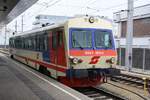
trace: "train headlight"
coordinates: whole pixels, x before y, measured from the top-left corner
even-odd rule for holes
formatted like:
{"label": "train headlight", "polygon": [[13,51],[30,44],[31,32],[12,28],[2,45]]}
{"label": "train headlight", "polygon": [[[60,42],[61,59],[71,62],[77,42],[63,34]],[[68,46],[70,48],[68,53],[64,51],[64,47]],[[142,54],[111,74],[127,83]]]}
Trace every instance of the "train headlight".
{"label": "train headlight", "polygon": [[94,17],[90,17],[89,20],[90,23],[94,23],[95,20]]}
{"label": "train headlight", "polygon": [[80,59],[70,56],[69,59],[70,57],[70,61],[74,64],[78,64],[84,62],[82,61],[84,60]]}
{"label": "train headlight", "polygon": [[73,58],[72,61],[75,65],[76,64],[78,63],[78,58]]}
{"label": "train headlight", "polygon": [[111,59],[111,63],[114,64],[115,62],[115,58],[113,56]]}
{"label": "train headlight", "polygon": [[113,64],[114,64],[116,60],[113,56],[111,59],[106,60],[106,63]]}

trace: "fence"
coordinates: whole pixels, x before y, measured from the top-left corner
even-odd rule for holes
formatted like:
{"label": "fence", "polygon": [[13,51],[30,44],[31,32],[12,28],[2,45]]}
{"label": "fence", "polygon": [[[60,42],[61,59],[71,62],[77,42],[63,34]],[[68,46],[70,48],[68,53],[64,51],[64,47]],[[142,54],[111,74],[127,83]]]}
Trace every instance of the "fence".
{"label": "fence", "polygon": [[[135,68],[145,70],[150,70],[150,49],[146,48],[133,48],[132,51],[133,52],[132,55],[132,67]],[[117,49],[118,55],[118,64],[122,66],[125,66],[125,48],[119,48]]]}

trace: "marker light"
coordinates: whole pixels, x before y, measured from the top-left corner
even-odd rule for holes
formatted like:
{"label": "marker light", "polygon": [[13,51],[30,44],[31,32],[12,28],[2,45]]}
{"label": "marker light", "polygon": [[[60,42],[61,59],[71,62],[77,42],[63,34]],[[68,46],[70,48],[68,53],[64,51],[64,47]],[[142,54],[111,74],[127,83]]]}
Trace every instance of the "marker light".
{"label": "marker light", "polygon": [[94,23],[95,19],[94,21],[94,17],[90,17],[89,20],[90,23]]}

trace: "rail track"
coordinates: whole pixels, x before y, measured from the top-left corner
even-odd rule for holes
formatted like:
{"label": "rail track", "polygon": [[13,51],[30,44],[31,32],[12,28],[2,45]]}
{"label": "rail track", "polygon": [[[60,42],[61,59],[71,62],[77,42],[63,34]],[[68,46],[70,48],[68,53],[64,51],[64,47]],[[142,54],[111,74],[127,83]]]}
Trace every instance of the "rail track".
{"label": "rail track", "polygon": [[[127,100],[129,99],[125,97],[117,94],[115,94],[109,91],[107,91],[104,89],[99,88],[95,87],[89,87],[85,88],[73,88],[76,90],[85,95],[86,95],[94,100]],[[143,88],[144,83],[143,79],[135,76],[126,75],[124,74],[120,74],[120,76],[114,76],[109,79],[112,81],[128,84],[126,85],[128,85],[134,86],[135,88],[135,86],[139,88]],[[149,93],[150,93],[150,80],[147,80],[148,85],[147,83],[147,85]],[[0,49],[0,52],[8,56],[9,55],[8,51],[1,51]],[[127,90],[128,91],[133,93],[141,97],[142,98],[144,99],[142,100],[148,100],[146,99],[140,95],[135,93],[135,92]],[[117,86],[108,82],[108,84],[110,84],[120,88],[124,89],[124,88]]]}
{"label": "rail track", "polygon": [[[107,91],[107,92],[101,89],[99,89],[95,87],[89,87],[85,88],[73,88],[76,90],[80,92],[81,93],[82,93],[87,96],[95,100],[127,100],[125,98],[121,97],[119,97],[119,96]],[[10,54],[6,51],[0,50],[0,52],[6,55],[7,56]]]}
{"label": "rail track", "polygon": [[84,88],[73,88],[76,90],[81,93],[82,93],[87,96],[93,99],[94,100],[127,100],[127,98],[123,97],[113,93],[100,88],[94,87],[88,87]]}
{"label": "rail track", "polygon": [[[140,94],[135,92],[136,91],[132,91],[123,87],[113,84],[108,82],[107,84],[109,84],[119,88],[127,91],[136,95],[142,99],[140,100],[147,100],[147,98],[146,98]],[[130,100],[130,99],[129,98],[129,100]],[[149,99],[148,98],[148,100],[149,100]]]}
{"label": "rail track", "polygon": [[[109,79],[112,81],[113,81],[121,83],[132,86],[142,89],[143,89],[144,84],[144,80],[142,78],[134,76],[123,74],[118,75],[120,76],[114,76]],[[145,80],[147,81],[147,84],[146,85],[149,90],[150,88],[150,79]]]}

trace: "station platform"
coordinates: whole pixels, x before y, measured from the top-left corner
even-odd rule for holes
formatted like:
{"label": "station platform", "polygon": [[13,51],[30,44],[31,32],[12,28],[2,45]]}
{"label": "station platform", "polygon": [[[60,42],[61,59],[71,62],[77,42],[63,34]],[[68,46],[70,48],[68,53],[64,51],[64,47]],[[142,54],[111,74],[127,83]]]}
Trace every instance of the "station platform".
{"label": "station platform", "polygon": [[62,84],[42,74],[35,70],[15,61],[10,59],[4,55],[0,53],[0,100],[91,100],[91,99],[84,95]]}
{"label": "station platform", "polygon": [[133,69],[130,71],[129,72],[126,68],[125,70],[125,65],[124,67],[122,66],[117,65],[117,69],[120,69],[122,74],[124,74],[137,77],[142,78],[146,78],[150,80],[150,72],[149,71],[141,72],[141,69],[140,71],[137,69]]}
{"label": "station platform", "polygon": [[138,77],[142,79],[142,78],[146,78],[146,79],[150,80],[150,75],[137,72],[129,71],[121,71],[122,74],[124,74],[132,76]]}

